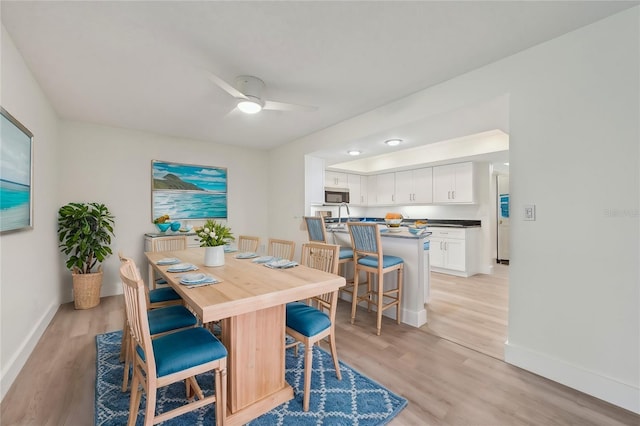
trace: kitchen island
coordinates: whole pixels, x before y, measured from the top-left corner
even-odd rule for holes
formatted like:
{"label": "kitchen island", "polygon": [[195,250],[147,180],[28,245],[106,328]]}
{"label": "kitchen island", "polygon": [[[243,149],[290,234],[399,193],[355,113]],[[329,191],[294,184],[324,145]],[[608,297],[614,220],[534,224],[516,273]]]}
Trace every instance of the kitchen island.
{"label": "kitchen island", "polygon": [[[429,253],[429,231],[419,235],[412,235],[406,227],[399,227],[396,231],[381,225],[381,238],[384,254],[401,257],[404,261],[404,279],[402,300],[400,312],[402,322],[415,327],[419,327],[427,323],[427,311],[425,305],[429,299],[430,264]],[[345,225],[341,224],[327,227],[329,242],[343,246],[351,247],[350,235]],[[385,274],[385,287],[394,288],[396,278],[395,274]],[[395,319],[395,310],[391,309],[383,312],[383,315]],[[346,300],[351,302],[350,295],[346,295]],[[349,269],[348,274],[353,274],[353,270]],[[366,277],[361,277],[364,282]]]}

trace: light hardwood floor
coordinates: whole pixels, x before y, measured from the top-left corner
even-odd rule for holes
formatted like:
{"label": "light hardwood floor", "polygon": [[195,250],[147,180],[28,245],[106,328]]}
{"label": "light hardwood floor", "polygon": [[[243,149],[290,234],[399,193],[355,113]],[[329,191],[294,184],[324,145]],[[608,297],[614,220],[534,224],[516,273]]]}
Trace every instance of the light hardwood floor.
{"label": "light hardwood floor", "polygon": [[[425,330],[415,328],[383,318],[382,336],[375,336],[375,315],[359,310],[356,324],[350,325],[350,305],[340,302],[337,323],[337,348],[341,360],[409,400],[409,405],[389,424],[393,426],[412,425],[631,425],[638,426],[639,416],[507,364],[497,359],[436,336]],[[62,305],[22,371],[1,403],[0,422],[3,426],[16,425],[61,425],[80,426],[93,424],[95,373],[95,335],[120,328],[122,324],[123,304],[121,296],[103,298],[99,306],[88,311],[75,311],[72,304]]]}
{"label": "light hardwood floor", "polygon": [[479,274],[468,278],[464,278],[438,273],[431,273],[431,298],[427,308],[428,314],[428,323],[422,327],[424,331],[462,345],[469,348],[502,360],[504,359],[504,344],[507,339],[508,309],[508,266],[496,264],[491,275]]}

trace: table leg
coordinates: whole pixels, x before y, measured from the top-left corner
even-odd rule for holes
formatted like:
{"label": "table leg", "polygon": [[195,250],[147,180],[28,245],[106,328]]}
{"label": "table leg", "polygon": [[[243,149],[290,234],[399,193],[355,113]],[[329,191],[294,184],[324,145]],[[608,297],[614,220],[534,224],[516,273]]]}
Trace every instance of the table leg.
{"label": "table leg", "polygon": [[243,424],[281,404],[293,398],[293,389],[285,382],[285,305],[281,305],[225,319],[222,326],[222,340],[228,351],[228,414],[227,421],[231,424]]}

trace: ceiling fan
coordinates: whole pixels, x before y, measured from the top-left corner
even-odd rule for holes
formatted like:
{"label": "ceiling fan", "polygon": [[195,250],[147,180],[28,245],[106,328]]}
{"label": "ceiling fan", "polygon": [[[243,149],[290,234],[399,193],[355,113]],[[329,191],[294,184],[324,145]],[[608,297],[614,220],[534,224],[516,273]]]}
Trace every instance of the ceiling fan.
{"label": "ceiling fan", "polygon": [[235,87],[231,85],[216,75],[209,73],[211,81],[231,95],[237,100],[237,106],[240,111],[249,114],[254,114],[264,110],[299,111],[314,111],[318,107],[279,102],[263,99],[262,95],[266,84],[259,78],[252,76],[238,76],[235,80]]}

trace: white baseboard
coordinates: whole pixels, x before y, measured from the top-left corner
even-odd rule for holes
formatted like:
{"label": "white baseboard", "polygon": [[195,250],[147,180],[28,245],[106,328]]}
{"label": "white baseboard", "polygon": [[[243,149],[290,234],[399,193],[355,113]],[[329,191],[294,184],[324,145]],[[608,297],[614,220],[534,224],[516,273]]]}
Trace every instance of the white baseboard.
{"label": "white baseboard", "polygon": [[29,333],[19,349],[9,361],[3,370],[0,379],[0,399],[3,399],[31,354],[39,340],[52,320],[59,307],[58,303],[52,303]]}
{"label": "white baseboard", "polygon": [[640,388],[636,386],[590,371],[581,368],[561,360],[555,359],[520,346],[511,344],[507,341],[505,345],[505,362],[516,366],[590,395],[630,411],[640,414]]}

